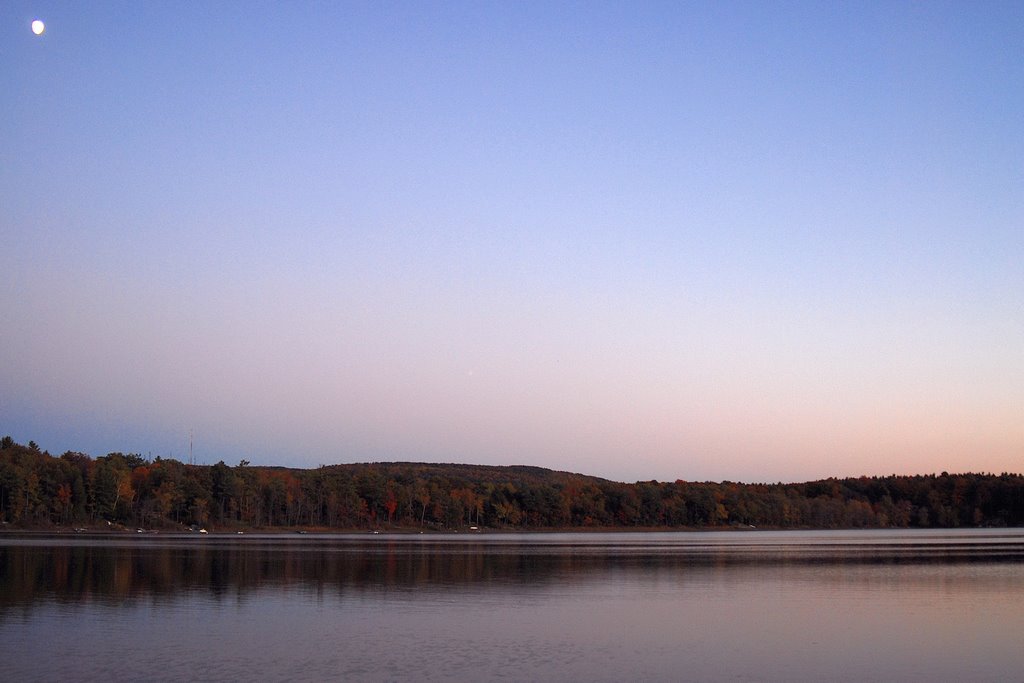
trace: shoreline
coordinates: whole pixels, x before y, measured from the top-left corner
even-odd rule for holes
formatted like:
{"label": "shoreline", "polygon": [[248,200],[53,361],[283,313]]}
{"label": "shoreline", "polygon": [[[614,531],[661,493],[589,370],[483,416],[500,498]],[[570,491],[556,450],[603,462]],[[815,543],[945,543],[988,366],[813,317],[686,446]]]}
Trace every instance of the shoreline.
{"label": "shoreline", "polygon": [[825,532],[858,531],[971,531],[979,529],[1009,530],[1022,528],[1017,526],[957,527],[851,527],[833,528],[811,527],[750,527],[728,526],[702,527],[569,527],[516,529],[512,528],[446,529],[385,528],[372,529],[360,528],[315,528],[311,527],[206,529],[172,529],[60,527],[22,527],[14,528],[4,525],[0,530],[0,536],[41,536],[110,537],[195,536],[199,537],[276,536],[311,535],[320,537],[329,536],[415,536],[488,535],[603,534],[705,533],[722,532],[746,533],[792,531]]}

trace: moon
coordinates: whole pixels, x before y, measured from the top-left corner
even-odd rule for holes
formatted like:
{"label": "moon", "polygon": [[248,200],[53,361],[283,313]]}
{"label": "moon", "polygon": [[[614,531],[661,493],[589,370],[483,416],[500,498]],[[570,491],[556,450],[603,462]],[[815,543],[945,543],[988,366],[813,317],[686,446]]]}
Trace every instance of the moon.
{"label": "moon", "polygon": [[43,21],[37,19],[32,21],[31,26],[32,32],[36,35],[42,35],[45,30],[45,25]]}

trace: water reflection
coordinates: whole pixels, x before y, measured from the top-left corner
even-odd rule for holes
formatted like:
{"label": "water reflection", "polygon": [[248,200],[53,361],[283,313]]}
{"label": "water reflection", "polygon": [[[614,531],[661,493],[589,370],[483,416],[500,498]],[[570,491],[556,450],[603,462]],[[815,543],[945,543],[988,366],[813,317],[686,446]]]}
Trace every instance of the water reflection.
{"label": "water reflection", "polygon": [[[23,609],[37,603],[95,602],[116,605],[142,599],[168,600],[177,595],[206,594],[213,598],[242,597],[266,587],[287,586],[321,592],[446,590],[467,591],[498,590],[523,591],[569,580],[577,583],[611,575],[632,580],[700,580],[701,574],[716,571],[744,572],[785,571],[791,580],[856,582],[861,577],[913,577],[914,582],[950,583],[963,575],[949,568],[961,565],[1024,565],[1024,533],[1005,532],[968,535],[847,535],[751,534],[739,535],[681,534],[647,535],[643,534],[445,537],[413,537],[305,536],[297,539],[284,536],[133,538],[0,538],[0,615],[14,606]],[[879,573],[878,567],[914,567],[914,572]],[[818,566],[833,567],[832,571],[800,571]],[[973,572],[975,583],[988,576],[983,572]],[[997,582],[992,589],[1006,588]]]}
{"label": "water reflection", "polygon": [[911,533],[554,534],[539,536],[429,536],[61,537],[0,536],[0,648],[6,677],[12,680],[666,680],[908,681],[1018,680],[1024,668],[1024,531],[1005,532]]}

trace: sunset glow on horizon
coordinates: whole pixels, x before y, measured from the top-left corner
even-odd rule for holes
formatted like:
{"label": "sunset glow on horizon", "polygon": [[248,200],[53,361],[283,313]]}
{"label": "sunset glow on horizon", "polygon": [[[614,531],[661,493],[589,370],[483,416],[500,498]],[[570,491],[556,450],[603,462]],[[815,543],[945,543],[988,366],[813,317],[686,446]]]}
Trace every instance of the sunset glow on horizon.
{"label": "sunset glow on horizon", "polygon": [[[47,449],[186,458],[192,431],[197,461],[314,467],[338,462],[415,461],[534,465],[621,480],[803,481],[825,477],[1024,469],[1024,9],[1020,3],[834,6],[826,4],[470,3],[295,5],[15,2],[0,7],[1,151],[0,434]],[[37,13],[56,29],[40,41],[24,27]]]}

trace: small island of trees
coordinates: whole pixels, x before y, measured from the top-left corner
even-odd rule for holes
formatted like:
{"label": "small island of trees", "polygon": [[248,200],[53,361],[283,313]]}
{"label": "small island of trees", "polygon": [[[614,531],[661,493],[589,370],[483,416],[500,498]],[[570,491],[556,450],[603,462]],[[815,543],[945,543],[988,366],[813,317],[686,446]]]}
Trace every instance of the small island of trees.
{"label": "small island of trees", "polygon": [[32,442],[22,446],[8,436],[0,440],[0,520],[6,528],[90,527],[94,525],[173,529],[197,524],[219,530],[297,528],[333,530],[373,529],[454,530],[472,527],[497,530],[695,528],[748,527],[794,529],[1015,526],[1024,524],[1024,477],[1019,474],[951,474],[846,478],[787,484],[746,484],[730,482],[651,481],[624,483],[537,467],[412,463],[342,464],[303,469],[238,464],[192,465],[168,458],[147,459],[137,454],[112,453],[96,458],[71,450],[55,458]]}

